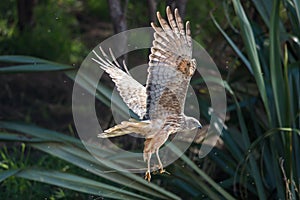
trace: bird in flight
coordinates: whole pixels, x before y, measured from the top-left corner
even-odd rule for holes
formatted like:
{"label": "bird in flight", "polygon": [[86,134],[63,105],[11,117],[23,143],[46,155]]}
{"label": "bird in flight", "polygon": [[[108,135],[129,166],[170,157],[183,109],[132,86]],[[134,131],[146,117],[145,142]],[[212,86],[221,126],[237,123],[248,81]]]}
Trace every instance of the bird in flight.
{"label": "bird in flight", "polygon": [[174,10],[174,16],[169,6],[166,8],[167,20],[164,19],[158,11],[157,16],[160,26],[150,23],[154,31],[154,38],[149,59],[148,75],[146,85],[144,86],[138,82],[130,75],[124,61],[124,67],[125,71],[122,70],[119,64],[116,60],[111,50],[109,48],[111,59],[100,46],[101,56],[94,51],[96,58],[92,58],[105,72],[109,74],[116,86],[119,93],[123,100],[132,111],[139,116],[140,120],[130,119],[104,131],[97,137],[104,138],[114,137],[132,133],[140,134],[145,138],[143,154],[144,159],[147,163],[147,170],[145,174],[145,180],[151,181],[150,166],[151,155],[155,153],[158,160],[158,168],[161,174],[165,172],[162,162],[159,156],[159,149],[166,141],[170,135],[177,132],[194,130],[202,127],[200,123],[197,119],[184,115],[184,106],[188,87],[190,80],[196,69],[196,60],[192,58],[192,41],[189,21],[184,25],[177,9]]}

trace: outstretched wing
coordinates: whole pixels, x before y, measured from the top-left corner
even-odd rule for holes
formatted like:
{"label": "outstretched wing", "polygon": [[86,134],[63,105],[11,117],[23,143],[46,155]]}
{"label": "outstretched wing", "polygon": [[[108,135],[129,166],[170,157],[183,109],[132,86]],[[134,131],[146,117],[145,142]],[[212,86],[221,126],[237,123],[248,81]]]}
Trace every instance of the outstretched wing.
{"label": "outstretched wing", "polygon": [[190,25],[187,21],[185,28],[176,8],[174,14],[175,16],[175,20],[169,6],[166,10],[167,14],[168,22],[162,18],[162,17],[158,11],[157,16],[161,27],[158,27],[152,23],[151,25],[155,31],[153,44],[149,58],[149,63],[147,83],[146,87],[147,97],[147,111],[144,118],[147,119],[164,118],[170,115],[178,115],[183,113],[186,95],[189,82],[196,69],[196,64],[194,59],[192,59],[192,42],[190,32]]}
{"label": "outstretched wing", "polygon": [[146,92],[146,88],[134,79],[129,73],[125,64],[123,63],[127,72],[122,71],[119,64],[116,60],[110,48],[109,50],[111,58],[108,57],[101,47],[99,47],[103,57],[99,56],[93,49],[93,53],[94,53],[98,59],[92,58],[95,62],[99,64],[100,68],[104,70],[110,76],[117,87],[117,89],[124,102],[126,103],[128,107],[142,119],[146,112],[146,99],[147,97]]}

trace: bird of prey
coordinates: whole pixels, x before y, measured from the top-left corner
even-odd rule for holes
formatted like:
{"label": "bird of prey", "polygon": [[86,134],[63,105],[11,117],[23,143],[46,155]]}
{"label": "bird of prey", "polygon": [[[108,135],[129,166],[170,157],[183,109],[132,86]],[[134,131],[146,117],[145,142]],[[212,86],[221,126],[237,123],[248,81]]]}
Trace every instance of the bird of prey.
{"label": "bird of prey", "polygon": [[149,181],[151,180],[150,169],[150,161],[152,154],[156,153],[158,161],[160,174],[165,172],[164,168],[159,156],[159,149],[166,141],[170,134],[183,131],[187,131],[202,128],[201,124],[197,119],[184,115],[184,106],[188,87],[190,80],[196,69],[196,61],[192,57],[192,41],[189,21],[184,25],[177,9],[174,10],[174,16],[172,13],[170,7],[166,7],[167,20],[163,19],[160,13],[156,12],[160,27],[151,22],[154,32],[154,38],[149,59],[148,75],[146,85],[144,86],[135,80],[129,73],[125,64],[124,65],[125,71],[123,71],[113,55],[111,49],[109,49],[111,58],[100,48],[102,55],[101,57],[94,50],[93,52],[97,58],[92,58],[105,72],[109,74],[116,86],[119,93],[123,100],[131,110],[139,116],[140,121],[131,119],[106,130],[97,137],[104,138],[120,136],[125,134],[134,133],[142,135],[145,139],[143,154],[144,161],[147,161],[147,170],[144,178]]}

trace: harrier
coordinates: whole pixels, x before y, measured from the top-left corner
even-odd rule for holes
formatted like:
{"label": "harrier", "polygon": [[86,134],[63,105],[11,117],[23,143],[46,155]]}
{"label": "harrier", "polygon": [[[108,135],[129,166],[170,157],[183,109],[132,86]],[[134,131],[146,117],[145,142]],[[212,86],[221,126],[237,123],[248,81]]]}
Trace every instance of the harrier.
{"label": "harrier", "polygon": [[173,17],[171,10],[168,6],[166,10],[168,21],[164,20],[158,11],[157,16],[160,26],[150,23],[154,30],[154,38],[149,59],[148,75],[146,85],[144,86],[135,80],[129,73],[124,62],[125,71],[122,70],[110,49],[110,55],[113,60],[113,62],[100,46],[102,57],[94,51],[93,52],[98,59],[92,58],[105,72],[109,74],[116,86],[119,93],[123,100],[131,110],[139,116],[140,121],[131,119],[106,130],[97,137],[104,138],[120,136],[125,134],[134,133],[142,135],[145,139],[143,154],[144,161],[147,161],[147,169],[145,177],[149,182],[151,178],[150,171],[150,160],[153,153],[156,153],[158,161],[160,173],[165,172],[164,168],[159,156],[159,149],[166,141],[170,134],[183,131],[198,129],[202,127],[200,123],[197,119],[184,115],[184,106],[188,87],[190,80],[196,69],[196,61],[192,57],[192,41],[189,21],[186,21],[185,28],[177,9],[175,9]]}

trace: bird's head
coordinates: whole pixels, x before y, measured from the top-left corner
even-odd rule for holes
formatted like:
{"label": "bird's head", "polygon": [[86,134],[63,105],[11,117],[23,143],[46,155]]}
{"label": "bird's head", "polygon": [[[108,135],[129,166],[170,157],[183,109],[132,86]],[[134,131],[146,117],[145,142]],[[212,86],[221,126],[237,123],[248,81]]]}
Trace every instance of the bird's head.
{"label": "bird's head", "polygon": [[186,130],[188,130],[201,129],[202,127],[201,123],[196,119],[197,118],[185,116],[184,123],[183,129],[184,128]]}

